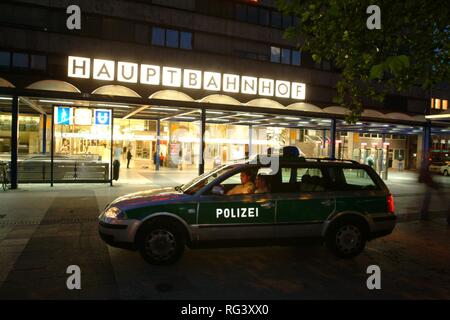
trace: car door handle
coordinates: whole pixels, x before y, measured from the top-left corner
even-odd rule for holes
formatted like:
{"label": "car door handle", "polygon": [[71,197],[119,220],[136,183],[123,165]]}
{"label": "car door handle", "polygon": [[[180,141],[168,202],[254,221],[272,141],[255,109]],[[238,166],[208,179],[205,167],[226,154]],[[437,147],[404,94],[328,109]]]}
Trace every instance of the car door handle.
{"label": "car door handle", "polygon": [[265,202],[264,204],[263,202],[260,206],[263,208],[269,209],[274,207],[275,204],[272,202]]}
{"label": "car door handle", "polygon": [[179,209],[181,212],[186,211],[187,211],[188,214],[194,214],[198,211],[197,210],[193,208],[181,207]]}
{"label": "car door handle", "polygon": [[329,200],[325,200],[320,203],[325,206],[330,206],[332,202],[332,200],[328,199]]}

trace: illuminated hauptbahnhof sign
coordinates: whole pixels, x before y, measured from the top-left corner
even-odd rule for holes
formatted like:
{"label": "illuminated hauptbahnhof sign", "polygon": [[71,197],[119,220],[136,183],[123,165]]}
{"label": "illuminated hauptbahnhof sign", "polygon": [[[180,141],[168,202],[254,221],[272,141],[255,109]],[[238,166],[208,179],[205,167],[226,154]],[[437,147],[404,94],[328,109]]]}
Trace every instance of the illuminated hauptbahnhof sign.
{"label": "illuminated hauptbahnhof sign", "polygon": [[219,91],[231,93],[239,93],[271,97],[288,98],[299,100],[305,100],[305,84],[303,83],[233,74],[179,68],[177,67],[161,66],[100,59],[93,59],[84,57],[68,56],[68,75],[69,77],[133,83],[139,83],[147,85],[160,85],[170,87],[181,87],[191,89],[195,89],[213,91]]}

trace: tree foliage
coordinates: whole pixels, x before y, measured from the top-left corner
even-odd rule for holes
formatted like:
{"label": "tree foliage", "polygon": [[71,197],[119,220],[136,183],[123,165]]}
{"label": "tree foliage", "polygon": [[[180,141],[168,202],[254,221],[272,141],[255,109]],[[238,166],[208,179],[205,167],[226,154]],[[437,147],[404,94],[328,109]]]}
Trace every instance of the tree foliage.
{"label": "tree foliage", "polygon": [[[347,117],[347,122],[355,122],[361,114],[363,98],[368,98],[382,102],[386,94],[394,92],[404,92],[415,87],[429,88],[435,84],[449,80],[450,13],[448,0],[404,0],[400,1],[384,0],[373,1],[361,0],[277,0],[277,5],[283,13],[295,16],[298,20],[296,26],[288,28],[285,32],[285,37],[296,40],[301,50],[309,52],[317,63],[324,59],[332,61],[341,72],[341,77],[336,86],[337,92],[335,102],[350,109],[352,113]],[[367,7],[374,4],[381,8],[381,29],[368,30],[366,23],[371,14],[366,13]]]}

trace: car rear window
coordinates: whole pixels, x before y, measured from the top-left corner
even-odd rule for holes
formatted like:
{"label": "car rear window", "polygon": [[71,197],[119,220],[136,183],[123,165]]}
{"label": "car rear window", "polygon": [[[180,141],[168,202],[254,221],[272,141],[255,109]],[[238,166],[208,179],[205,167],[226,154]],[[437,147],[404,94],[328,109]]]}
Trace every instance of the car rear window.
{"label": "car rear window", "polygon": [[372,178],[367,171],[363,168],[356,168],[330,167],[328,170],[332,185],[333,189],[338,190],[378,190],[380,189],[376,182]]}

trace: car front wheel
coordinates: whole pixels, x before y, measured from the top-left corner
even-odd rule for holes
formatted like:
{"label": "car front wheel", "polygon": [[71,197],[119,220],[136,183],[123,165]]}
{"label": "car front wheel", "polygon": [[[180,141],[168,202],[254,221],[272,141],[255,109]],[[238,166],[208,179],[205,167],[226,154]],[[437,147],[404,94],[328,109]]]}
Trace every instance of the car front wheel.
{"label": "car front wheel", "polygon": [[367,238],[365,229],[361,223],[357,221],[353,221],[350,219],[339,221],[332,225],[325,239],[327,247],[337,256],[341,258],[351,258],[357,256],[364,250]]}
{"label": "car front wheel", "polygon": [[445,175],[443,176],[449,176],[449,171],[448,170],[444,170],[443,174]]}
{"label": "car front wheel", "polygon": [[164,223],[150,223],[141,229],[137,242],[140,254],[147,262],[153,265],[169,265],[174,263],[180,259],[184,251],[185,245],[185,240],[183,235],[177,227],[173,225]]}

